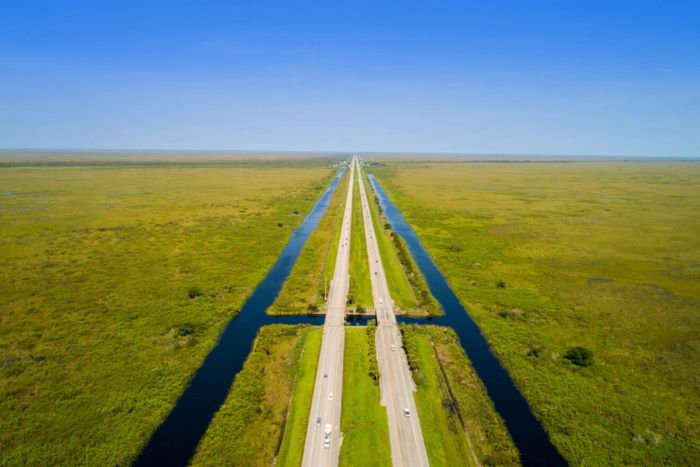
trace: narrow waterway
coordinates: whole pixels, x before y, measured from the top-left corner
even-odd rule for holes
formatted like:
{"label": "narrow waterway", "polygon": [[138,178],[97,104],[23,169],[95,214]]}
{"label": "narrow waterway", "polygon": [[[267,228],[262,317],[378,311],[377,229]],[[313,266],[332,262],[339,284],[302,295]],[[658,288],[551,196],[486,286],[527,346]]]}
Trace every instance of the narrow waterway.
{"label": "narrow waterway", "polygon": [[[431,320],[430,324],[449,326],[454,329],[479,378],[483,381],[489,396],[493,402],[497,411],[504,421],[511,436],[521,455],[521,460],[525,466],[564,466],[568,464],[552,444],[542,426],[534,416],[526,400],[515,385],[507,372],[492,352],[486,340],[439,270],[435,265],[415,233],[372,175],[368,174],[369,179],[392,229],[404,239],[412,255],[425,278],[432,293],[442,306],[445,314]],[[426,324],[426,319],[399,317],[400,322]]]}
{"label": "narrow waterway", "polygon": [[225,400],[236,374],[240,371],[260,327],[273,323],[288,324],[322,324],[323,316],[295,316],[273,317],[266,314],[266,310],[273,303],[287,278],[305,243],[325,213],[341,178],[346,169],[343,167],[297,229],[292,234],[290,240],[269,272],[245,303],[238,314],[227,324],[216,345],[210,352],[169,415],[157,429],[135,462],[136,466],[184,466],[188,464],[213,417]]}

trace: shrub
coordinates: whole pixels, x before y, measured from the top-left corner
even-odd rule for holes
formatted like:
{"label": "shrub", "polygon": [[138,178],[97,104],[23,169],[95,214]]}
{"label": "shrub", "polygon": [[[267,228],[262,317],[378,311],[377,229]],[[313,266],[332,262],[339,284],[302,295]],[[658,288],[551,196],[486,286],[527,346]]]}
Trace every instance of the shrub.
{"label": "shrub", "polygon": [[366,331],[368,338],[368,343],[369,375],[377,385],[381,377],[380,376],[376,352],[376,320],[370,320],[367,324]]}
{"label": "shrub", "polygon": [[191,299],[204,295],[204,292],[198,287],[194,286],[189,288],[188,293],[188,297]]}
{"label": "shrub", "polygon": [[195,333],[196,329],[196,325],[192,323],[186,322],[187,323],[182,323],[175,327],[175,335],[178,337],[182,337],[191,335]]}
{"label": "shrub", "polygon": [[458,252],[462,251],[462,249],[459,245],[453,244],[449,246],[448,249],[451,252]]}
{"label": "shrub", "polygon": [[499,280],[497,283],[497,287],[502,289],[506,288],[506,284],[503,280]]}
{"label": "shrub", "polygon": [[280,222],[279,223],[278,221],[277,226],[280,228],[284,227],[284,223]]}
{"label": "shrub", "polygon": [[564,358],[570,361],[575,365],[583,367],[587,367],[593,364],[593,353],[589,350],[584,347],[578,346],[577,347],[569,348],[565,354]]}

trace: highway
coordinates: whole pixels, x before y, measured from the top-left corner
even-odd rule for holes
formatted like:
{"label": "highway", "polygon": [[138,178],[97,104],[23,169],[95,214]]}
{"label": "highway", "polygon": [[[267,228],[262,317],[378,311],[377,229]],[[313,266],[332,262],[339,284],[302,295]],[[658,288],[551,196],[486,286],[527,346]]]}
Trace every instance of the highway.
{"label": "highway", "polygon": [[393,310],[393,302],[390,296],[383,266],[378,247],[361,173],[359,162],[356,158],[352,160],[357,166],[358,177],[366,239],[374,305],[377,315],[376,349],[381,379],[381,403],[387,408],[393,466],[428,466],[429,462],[413,395],[415,387],[402,344],[402,339]]}
{"label": "highway", "polygon": [[[340,427],[342,401],[345,311],[349,284],[349,268],[352,207],[355,167],[355,157],[351,165],[349,185],[335,267],[327,301],[327,309],[318,366],[305,443],[302,465],[308,467],[337,466],[341,442]],[[331,433],[327,438],[325,433],[327,424],[331,426]]]}

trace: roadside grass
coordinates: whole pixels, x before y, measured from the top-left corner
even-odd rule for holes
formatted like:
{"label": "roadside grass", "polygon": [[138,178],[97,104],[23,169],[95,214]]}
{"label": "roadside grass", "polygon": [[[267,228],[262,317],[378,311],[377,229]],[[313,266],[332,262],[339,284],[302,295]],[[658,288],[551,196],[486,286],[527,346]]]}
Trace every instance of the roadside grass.
{"label": "roadside grass", "polygon": [[[441,314],[440,306],[430,292],[424,278],[407,249],[402,239],[394,234],[383,215],[370,184],[363,170],[362,184],[364,183],[370,209],[371,216],[388,285],[391,296],[397,306],[408,315],[414,315],[425,316],[426,314],[435,316]],[[401,262],[395,241],[404,251],[405,264]]]}
{"label": "roadside grass", "polygon": [[[673,162],[589,162],[539,162],[521,163],[445,162],[388,163],[371,169],[413,228],[514,379],[559,450],[571,464],[610,465],[700,465],[700,392],[700,337],[697,333],[700,311],[700,164]],[[581,345],[593,352],[593,365],[582,368],[561,357],[571,348]]]}
{"label": "roadside grass", "polygon": [[341,429],[343,433],[339,465],[344,466],[382,466],[391,465],[391,450],[386,409],[380,405],[380,389],[378,383],[370,375],[371,364],[370,358],[376,359],[376,353],[371,353],[367,327],[347,327],[345,337],[344,366]]}
{"label": "roadside grass", "polygon": [[301,465],[310,411],[322,340],[323,331],[322,327],[313,327],[307,337],[303,354],[296,375],[295,385],[288,411],[284,433],[275,465],[296,467]]}
{"label": "roadside grass", "polygon": [[337,171],[320,162],[238,164],[172,166],[165,163],[146,165],[0,167],[0,294],[3,298],[0,331],[0,464],[45,465],[121,465],[130,463],[172,407],[230,319],[271,267],[290,235]]}
{"label": "roadside grass", "polygon": [[[193,466],[214,465],[248,465],[267,466],[273,463],[285,423],[285,417],[293,392],[301,388],[296,383],[305,373],[304,363],[308,363],[309,358],[304,358],[308,353],[311,358],[318,357],[321,329],[309,326],[271,325],[261,328],[243,368],[236,377],[227,399],[215,416],[200,443],[192,462]],[[298,420],[291,420],[293,425]]]}
{"label": "roadside grass", "polygon": [[[361,207],[361,200],[358,186],[354,186],[353,191],[352,230],[350,240],[350,262],[349,266],[350,284],[348,295],[349,304],[353,306],[370,307],[374,307],[370,277],[366,240]],[[359,177],[355,177],[355,184],[359,182]]]}
{"label": "roadside grass", "polygon": [[452,328],[425,325],[419,326],[402,324],[401,328],[405,346],[418,390],[415,394],[416,403],[431,465],[519,465],[518,453],[503,422],[498,415],[481,382],[474,371]]}
{"label": "roadside grass", "polygon": [[349,169],[343,176],[332,198],[324,216],[305,244],[290,274],[273,305],[269,308],[268,313],[273,315],[288,314],[299,314],[312,313],[320,310],[325,303],[326,288],[332,278],[340,235],[340,230],[347,191],[349,176]]}

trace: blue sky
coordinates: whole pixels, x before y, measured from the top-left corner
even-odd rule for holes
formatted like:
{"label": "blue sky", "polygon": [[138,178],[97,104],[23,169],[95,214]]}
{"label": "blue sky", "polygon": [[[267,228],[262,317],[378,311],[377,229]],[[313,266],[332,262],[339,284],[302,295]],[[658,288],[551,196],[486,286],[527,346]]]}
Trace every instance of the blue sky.
{"label": "blue sky", "polygon": [[700,156],[700,1],[459,1],[275,2],[263,1],[55,1],[7,0],[0,7],[0,148],[320,150],[683,156]]}

